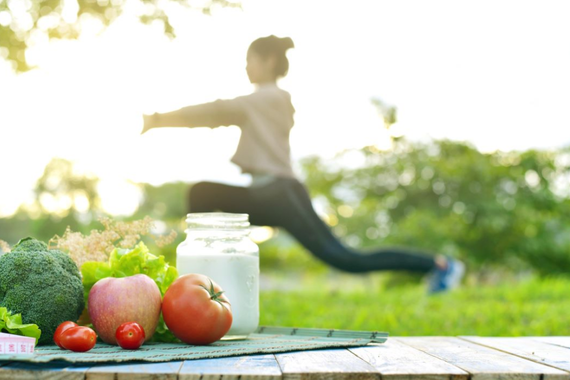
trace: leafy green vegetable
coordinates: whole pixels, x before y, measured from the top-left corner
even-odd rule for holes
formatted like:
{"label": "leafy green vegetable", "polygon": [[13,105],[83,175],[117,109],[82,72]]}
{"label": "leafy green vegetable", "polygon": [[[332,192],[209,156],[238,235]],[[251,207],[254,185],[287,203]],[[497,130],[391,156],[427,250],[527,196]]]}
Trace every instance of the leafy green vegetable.
{"label": "leafy green vegetable", "polygon": [[36,324],[42,332],[37,344],[50,344],[54,333],[59,324],[65,321],[76,321],[84,308],[84,300],[82,294],[83,288],[78,268],[68,255],[58,250],[48,250],[47,244],[32,238],[24,238],[10,252],[0,257],[0,307],[4,307],[11,313],[21,314],[20,322],[15,324]]}
{"label": "leafy green vegetable", "polygon": [[[169,265],[162,255],[158,256],[151,254],[143,242],[140,242],[133,250],[116,248],[111,253],[108,262],[85,262],[80,269],[83,277],[84,295],[86,303],[91,289],[96,282],[107,277],[126,277],[138,274],[145,274],[154,280],[163,296],[168,288],[178,277],[178,273],[176,267]],[[167,329],[162,317],[152,339],[156,341],[168,342],[177,341],[172,333]]]}
{"label": "leafy green vegetable", "polygon": [[0,307],[0,331],[5,331],[11,334],[21,335],[23,336],[32,337],[36,339],[36,345],[41,335],[41,331],[36,324],[23,324],[22,321],[21,314],[11,314],[6,307]]}

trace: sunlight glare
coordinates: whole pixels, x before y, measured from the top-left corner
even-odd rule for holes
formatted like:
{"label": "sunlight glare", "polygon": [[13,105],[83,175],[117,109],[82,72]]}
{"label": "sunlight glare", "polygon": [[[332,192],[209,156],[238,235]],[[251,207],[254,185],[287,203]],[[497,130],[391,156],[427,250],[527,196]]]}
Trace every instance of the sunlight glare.
{"label": "sunlight glare", "polygon": [[117,216],[123,216],[130,215],[136,211],[142,199],[142,193],[139,187],[136,186],[129,182],[118,179],[112,179],[106,178],[101,180],[98,186],[98,192],[101,198],[102,206],[107,213]]}
{"label": "sunlight glare", "polygon": [[259,244],[270,239],[274,236],[274,230],[272,227],[262,226],[256,226],[251,228],[249,237],[256,243]]}

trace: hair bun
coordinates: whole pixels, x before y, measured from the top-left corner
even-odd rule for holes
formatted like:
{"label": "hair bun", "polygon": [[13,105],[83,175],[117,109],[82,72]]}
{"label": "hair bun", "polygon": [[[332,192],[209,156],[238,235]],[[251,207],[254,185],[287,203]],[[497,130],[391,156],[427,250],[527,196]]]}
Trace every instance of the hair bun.
{"label": "hair bun", "polygon": [[287,50],[295,47],[293,41],[290,37],[282,37],[284,38],[279,38],[280,43],[284,50],[284,51],[288,51]]}
{"label": "hair bun", "polygon": [[275,69],[275,73],[277,77],[282,77],[286,75],[289,67],[289,63],[286,54],[287,50],[294,47],[294,44],[291,38],[287,37],[280,38],[274,35],[259,38],[252,42],[248,51],[253,51],[261,56],[265,58],[272,56],[276,57],[277,61]]}

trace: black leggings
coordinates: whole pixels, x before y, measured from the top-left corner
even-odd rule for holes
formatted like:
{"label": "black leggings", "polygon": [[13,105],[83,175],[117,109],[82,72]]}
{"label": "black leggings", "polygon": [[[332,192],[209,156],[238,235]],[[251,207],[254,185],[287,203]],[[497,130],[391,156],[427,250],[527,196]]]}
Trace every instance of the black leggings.
{"label": "black leggings", "polygon": [[382,249],[367,253],[360,253],[345,246],[334,236],[329,228],[315,213],[308,193],[303,185],[297,180],[288,178],[279,178],[269,184],[258,187],[240,187],[208,182],[197,183],[191,189],[189,195],[190,212],[208,212],[219,211],[233,213],[248,213],[251,225],[280,227],[284,228],[315,256],[326,263],[340,270],[356,273],[383,270],[403,270],[427,273],[435,267],[434,258],[423,253],[394,248]]}

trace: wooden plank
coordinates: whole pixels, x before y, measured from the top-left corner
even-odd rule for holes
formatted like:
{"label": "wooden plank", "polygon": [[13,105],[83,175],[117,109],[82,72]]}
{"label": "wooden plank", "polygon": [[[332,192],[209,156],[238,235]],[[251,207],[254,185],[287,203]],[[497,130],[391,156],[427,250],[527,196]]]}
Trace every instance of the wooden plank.
{"label": "wooden plank", "polygon": [[111,365],[97,365],[90,368],[85,374],[85,380],[176,380],[180,369],[183,363],[182,361],[167,362],[153,363],[149,362],[143,363],[138,362],[134,363],[119,363]]}
{"label": "wooden plank", "polygon": [[83,364],[75,364],[67,362],[33,363],[21,362],[13,362],[4,366],[0,367],[0,380],[13,380],[36,379],[40,380],[44,379],[49,380],[84,380],[86,371],[90,368],[90,365],[86,366]]}
{"label": "wooden plank", "polygon": [[570,371],[570,349],[568,348],[542,342],[529,338],[519,337],[515,338],[489,337],[479,337],[467,336],[461,338],[469,341],[516,355],[532,361],[558,368],[563,370]]}
{"label": "wooden plank", "polygon": [[372,345],[348,349],[356,355],[369,363],[377,369],[381,373],[382,380],[391,379],[405,380],[409,379],[426,380],[469,380],[469,374],[455,366],[390,338],[383,344]]}
{"label": "wooden plank", "polygon": [[551,337],[531,337],[532,339],[543,342],[551,344],[568,348],[570,348],[570,337],[566,336],[553,336]]}
{"label": "wooden plank", "polygon": [[470,373],[473,380],[501,379],[518,380],[568,379],[570,378],[567,372],[544,365],[539,364],[525,359],[493,349],[481,346],[458,338],[440,337],[413,337],[396,339],[401,342],[439,358]]}
{"label": "wooden plank", "polygon": [[344,349],[328,349],[324,350],[311,350],[277,354],[275,356],[281,368],[283,375],[283,379],[294,379],[311,380],[330,379],[334,380],[355,379],[360,379],[364,380],[373,379],[380,379],[380,375],[376,369],[371,365],[355,355],[351,351]]}
{"label": "wooden plank", "polygon": [[282,378],[281,370],[274,355],[252,355],[248,356],[228,357],[222,358],[189,360],[185,361],[179,372],[179,380],[235,380],[239,379],[244,380],[277,380]]}

